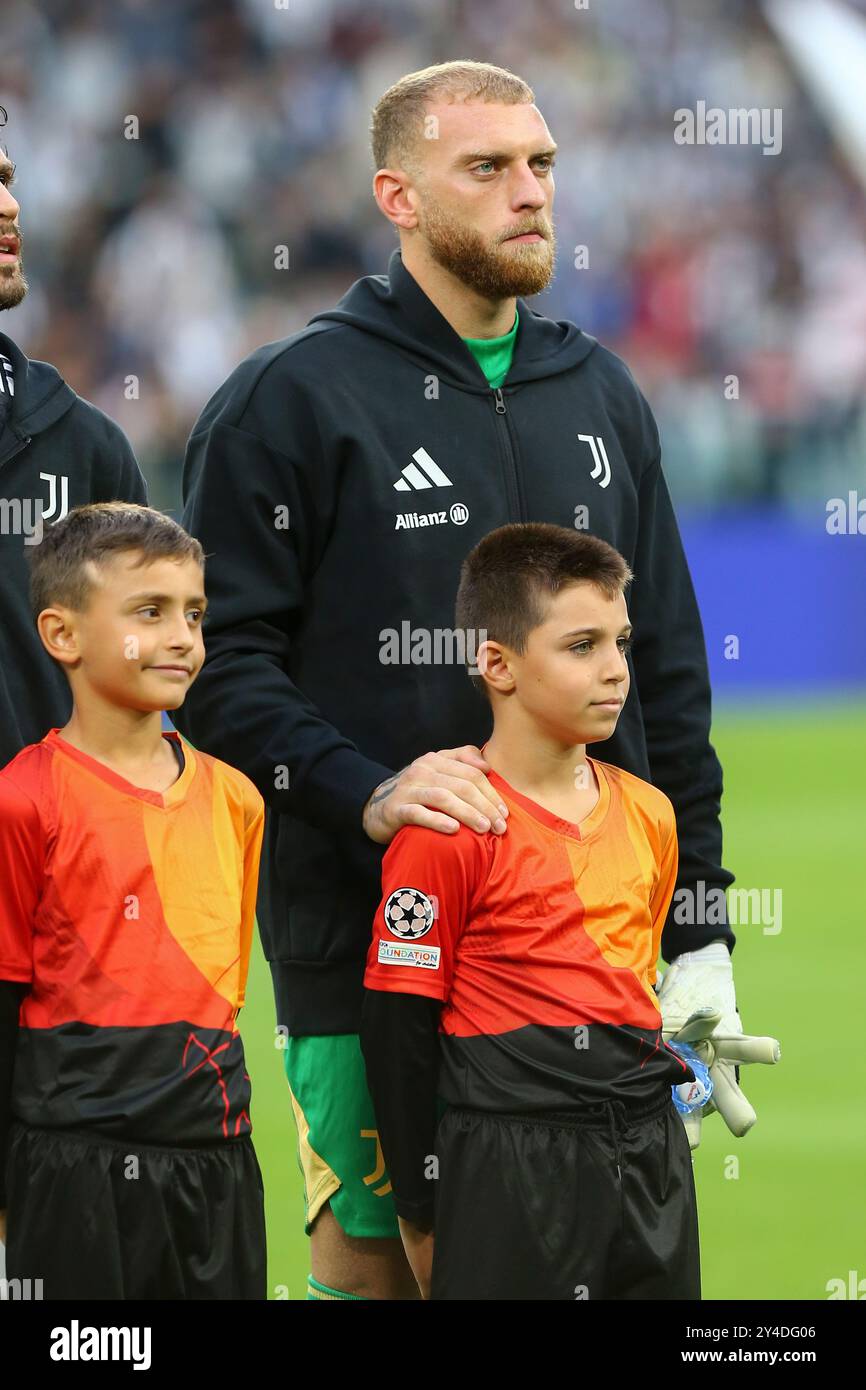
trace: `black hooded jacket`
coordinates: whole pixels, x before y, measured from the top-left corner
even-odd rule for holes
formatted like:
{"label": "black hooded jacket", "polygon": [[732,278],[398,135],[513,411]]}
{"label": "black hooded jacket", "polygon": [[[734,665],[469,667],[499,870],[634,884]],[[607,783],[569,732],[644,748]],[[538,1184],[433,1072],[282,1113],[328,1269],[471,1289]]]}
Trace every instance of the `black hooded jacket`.
{"label": "black hooded jacket", "polygon": [[[458,660],[387,662],[388,630],[403,635],[402,657],[411,658],[415,629],[451,631],[461,561],[486,532],[511,521],[542,521],[586,529],[618,547],[636,574],[627,602],[635,630],[630,691],[614,736],[589,751],[661,787],[677,809],[681,886],[727,887],[734,879],[721,865],[721,769],[710,740],[710,688],[700,616],[660,462],[659,435],[650,409],[624,362],[572,323],[549,320],[518,299],[519,325],[512,364],[502,388],[491,390],[471,352],[415,281],[395,249],[386,275],[364,276],[330,309],[290,338],[263,346],[242,362],[204,408],[189,442],[184,471],[184,524],[207,552],[206,663],[174,722],[194,743],[247,773],[269,807],[258,906],[263,945],[274,975],[278,1019],[292,1034],[358,1031],[364,963],[379,897],[382,853],[362,830],[362,809],[375,785],[426,751],[487,740],[492,719]],[[679,925],[670,914],[662,941],[666,960],[724,935],[732,948],[730,927]]]}
{"label": "black hooded jacket", "polygon": [[0,333],[0,350],[12,363],[14,390],[6,411],[0,413],[0,553],[2,557],[2,583],[0,587],[0,768],[28,744],[41,740],[51,727],[63,726],[69,720],[72,704],[68,681],[60,668],[47,654],[37,633],[30,607],[27,551],[38,534],[33,525],[38,510],[46,527],[77,505],[118,499],[147,504],[146,486],[125,433],[100,410],[77,395],[51,364],[27,359],[12,340]]}

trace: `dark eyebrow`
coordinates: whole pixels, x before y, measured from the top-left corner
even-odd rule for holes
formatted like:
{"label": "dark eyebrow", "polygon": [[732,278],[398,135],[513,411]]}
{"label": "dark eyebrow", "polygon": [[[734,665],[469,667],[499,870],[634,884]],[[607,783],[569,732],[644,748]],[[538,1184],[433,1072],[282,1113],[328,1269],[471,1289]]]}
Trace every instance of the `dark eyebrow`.
{"label": "dark eyebrow", "polygon": [[[129,596],[128,601],[129,603],[146,601],[158,603],[170,603],[174,600],[172,595],[144,592]],[[207,604],[207,599],[202,595],[196,595],[187,600],[187,604],[199,607],[206,608]]]}
{"label": "dark eyebrow", "polygon": [[[605,636],[605,630],[596,628],[585,628],[563,634],[563,639],[581,636],[594,637],[601,637]],[[618,635],[622,636],[629,636],[633,631],[633,627],[630,623],[624,626]]]}
{"label": "dark eyebrow", "polygon": [[[476,151],[457,156],[454,161],[455,167],[467,165],[478,161],[487,160],[497,162],[508,162],[516,157],[515,152],[502,151],[498,152],[488,151]],[[554,145],[547,149],[534,153],[530,158],[534,160],[541,158],[552,158],[556,153],[558,146]]]}

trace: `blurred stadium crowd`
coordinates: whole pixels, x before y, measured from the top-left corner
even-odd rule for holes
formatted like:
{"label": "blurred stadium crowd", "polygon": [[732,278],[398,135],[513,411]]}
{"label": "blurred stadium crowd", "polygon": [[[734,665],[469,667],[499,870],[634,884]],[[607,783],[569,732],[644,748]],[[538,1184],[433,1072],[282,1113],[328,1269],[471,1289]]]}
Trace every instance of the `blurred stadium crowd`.
{"label": "blurred stadium crowd", "polygon": [[[732,502],[809,503],[855,486],[866,448],[866,198],[752,0],[610,0],[578,10],[572,0],[31,0],[3,0],[0,99],[10,115],[2,139],[16,165],[29,295],[0,325],[28,354],[54,362],[74,387],[119,421],[133,442],[157,507],[178,506],[181,462],[190,426],[210,393],[248,350],[297,330],[363,274],[383,273],[397,238],[372,201],[369,112],[385,88],[404,73],[449,58],[479,58],[510,68],[528,80],[557,143],[558,268],[552,287],[531,304],[551,317],[569,317],[624,357],[653,405],[661,429],[666,472],[680,506],[714,507]],[[682,146],[673,142],[674,110],[706,106],[783,108],[783,146],[775,157],[755,146]],[[274,268],[277,245],[289,247],[290,269]],[[589,268],[574,268],[574,247],[588,246]],[[739,379],[739,399],[726,399],[725,378]]]}

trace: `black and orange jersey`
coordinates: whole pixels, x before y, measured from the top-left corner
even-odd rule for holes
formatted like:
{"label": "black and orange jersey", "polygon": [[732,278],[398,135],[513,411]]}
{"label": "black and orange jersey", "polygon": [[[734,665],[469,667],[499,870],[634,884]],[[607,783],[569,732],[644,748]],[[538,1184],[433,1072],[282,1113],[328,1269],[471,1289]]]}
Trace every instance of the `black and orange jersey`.
{"label": "black and orange jersey", "polygon": [[[137,787],[67,741],[54,728],[39,743],[26,746],[0,773],[0,979],[28,985],[20,1010],[11,1107],[14,1118],[39,1127],[88,1130],[160,1144],[206,1143],[250,1133],[250,1087],[236,1017],[243,1004],[255,916],[256,891],[264,818],[263,799],[245,774],[183,743],[184,768],[165,793]],[[163,735],[181,748],[178,734]]]}
{"label": "black and orange jersey", "polygon": [[666,1086],[691,1078],[689,1067],[662,1040],[660,1011],[654,988],[661,933],[676,882],[678,857],[674,809],[662,791],[621,769],[589,757],[598,782],[600,796],[591,814],[578,825],[567,822],[516,790],[494,771],[487,776],[510,808],[505,835],[482,834],[463,826],[452,836],[417,826],[403,827],[393,839],[383,859],[382,899],[376,914],[365,977],[367,989],[421,995],[441,1002],[439,1095],[449,1103],[506,1111],[569,1109],[613,1097],[642,1103]]}

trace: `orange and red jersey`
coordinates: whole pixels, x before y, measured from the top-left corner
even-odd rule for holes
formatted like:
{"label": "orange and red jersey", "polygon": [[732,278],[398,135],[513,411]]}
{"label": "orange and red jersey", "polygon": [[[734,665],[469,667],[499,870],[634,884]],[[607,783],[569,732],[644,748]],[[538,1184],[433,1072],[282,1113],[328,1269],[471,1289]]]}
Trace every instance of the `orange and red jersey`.
{"label": "orange and red jersey", "polygon": [[601,792],[592,813],[577,826],[559,817],[510,786],[496,771],[487,775],[510,809],[505,835],[481,834],[462,825],[453,836],[411,825],[397,832],[383,859],[382,892],[364,977],[367,989],[423,995],[441,1001],[439,1094],[449,1103],[500,1110],[569,1109],[604,1098],[637,1100],[691,1077],[689,1068],[662,1040],[660,1010],[653,987],[662,929],[676,883],[678,858],[674,808],[661,790],[618,768],[589,757]]}
{"label": "orange and red jersey", "polygon": [[207,1143],[250,1133],[250,1085],[235,1017],[243,1004],[254,923],[265,804],[251,781],[238,770],[181,742],[176,732],[163,735],[182,751],[184,767],[177,781],[162,793],[137,787],[51,730],[40,743],[28,745],[0,773],[0,978],[30,984],[21,1005],[11,1111],[22,1122],[42,1127],[87,1130],[159,1144]]}

